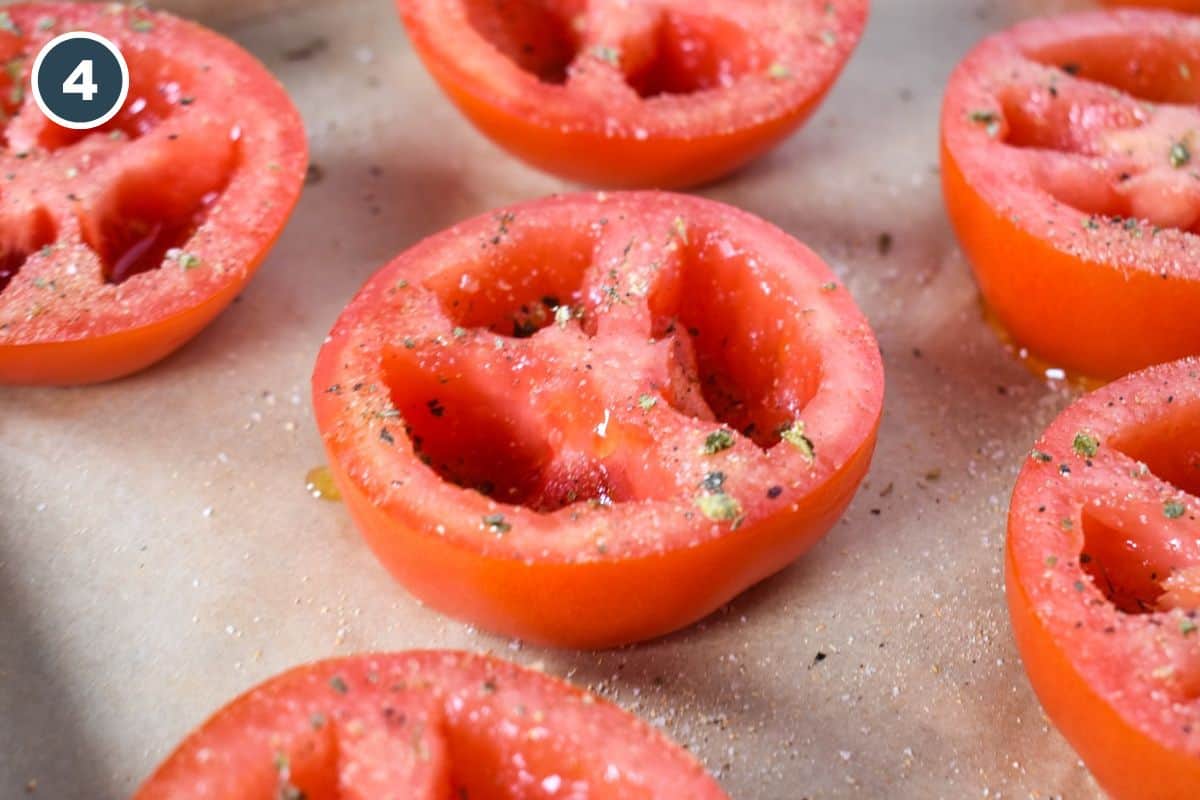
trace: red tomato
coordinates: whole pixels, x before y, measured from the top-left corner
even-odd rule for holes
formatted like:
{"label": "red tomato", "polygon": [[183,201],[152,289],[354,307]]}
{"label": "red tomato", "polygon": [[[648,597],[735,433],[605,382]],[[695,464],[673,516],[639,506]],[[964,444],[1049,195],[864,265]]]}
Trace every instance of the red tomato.
{"label": "red tomato", "polygon": [[1200,12],[1200,0],[1101,0],[1101,4],[1109,6],[1138,6],[1152,8],[1172,9],[1183,12]]}
{"label": "red tomato", "polygon": [[881,410],[883,379],[877,343],[849,294],[811,251],[760,219],[718,203],[668,193],[559,196],[478,217],[420,243],[377,273],[344,311],[319,355],[313,380],[315,411],[337,483],[359,528],[384,564],[418,597],[455,616],[507,634],[559,645],[603,647],[660,635],[691,623],[795,559],[831,527],[851,498],[869,463]]}
{"label": "red tomato", "polygon": [[1051,425],[1024,464],[1012,498],[1007,541],[1007,593],[1014,634],[1029,677],[1046,711],[1104,787],[1116,800],[1183,800],[1200,794],[1200,499],[1200,359],[1187,359],[1130,375],[1076,402]]}
{"label": "red tomato", "polygon": [[947,208],[989,307],[1020,344],[1046,362],[1090,377],[1109,379],[1146,366],[1200,351],[1200,221],[1200,109],[1200,20],[1166,12],[1124,11],[1090,13],[1029,21],[985,40],[958,66],[949,83],[942,115],[942,171]]}
{"label": "red tomato", "polygon": [[623,0],[396,0],[413,45],[436,80],[469,119],[500,146],[533,165],[564,177],[604,186],[672,188],[702,183],[729,173],[780,142],[812,113],[847,61],[866,24],[868,0],[650,0],[631,4]]}
{"label": "red tomato", "polygon": [[[0,28],[0,101],[6,145],[0,153],[0,245],[0,384],[70,384],[108,380],[136,371],[168,355],[197,333],[239,293],[281,230],[299,194],[307,159],[303,123],[281,87],[247,52],[217,34],[165,14],[114,4],[35,4],[6,5]],[[93,132],[60,128],[41,114],[27,88],[33,58],[45,42],[62,32],[81,29],[99,33],[119,45],[129,66],[132,87],[121,113]]]}
{"label": "red tomato", "polygon": [[134,800],[282,800],[343,798],[347,800],[486,800],[550,798],[727,800],[727,796],[687,752],[629,713],[548,676],[490,657],[440,650],[349,657],[300,667],[269,680],[230,703],[185,740],[134,796]]}

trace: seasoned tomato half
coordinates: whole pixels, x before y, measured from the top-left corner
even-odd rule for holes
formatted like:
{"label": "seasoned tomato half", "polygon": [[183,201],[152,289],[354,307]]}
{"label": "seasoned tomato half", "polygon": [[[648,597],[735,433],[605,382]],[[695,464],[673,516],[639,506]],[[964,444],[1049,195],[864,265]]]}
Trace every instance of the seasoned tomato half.
{"label": "seasoned tomato half", "polygon": [[817,106],[849,57],[866,23],[868,0],[648,0],[630,3],[625,0],[396,0],[413,44],[435,79],[470,120],[498,144],[529,163],[560,176],[604,186],[671,188],[702,183],[730,172],[771,147],[799,126]]}
{"label": "seasoned tomato half", "polygon": [[1186,359],[1127,376],[1076,402],[1051,425],[1029,456],[1018,478],[1009,515],[1006,580],[1012,625],[1028,676],[1046,711],[1113,798],[1136,800],[1179,800],[1200,796],[1200,439],[1200,359]]}
{"label": "seasoned tomato half", "polygon": [[445,651],[361,655],[299,667],[274,678],[234,700],[188,737],[134,795],[134,800],[283,800],[339,798],[426,800],[521,800],[536,798],[587,798],[591,800],[650,800],[657,798],[728,800],[716,783],[687,752],[629,713],[551,677],[491,657]]}
{"label": "seasoned tomato half", "polygon": [[664,634],[700,618],[800,555],[831,527],[853,495],[872,454],[882,401],[882,367],[874,336],[846,290],[812,252],[779,230],[746,213],[711,201],[660,193],[558,196],[478,217],[420,243],[377,273],[343,312],[318,357],[313,383],[316,415],[339,487],[358,526],[381,560],[417,596],[448,613],[496,631],[556,645],[609,646]]}
{"label": "seasoned tomato half", "polygon": [[1093,12],[1027,22],[985,40],[958,66],[949,83],[942,116],[942,173],[947,208],[989,308],[1019,344],[1046,362],[1088,376],[1107,380],[1149,365],[1200,352],[1200,178],[1200,20],[1163,11]]}
{"label": "seasoned tomato half", "polygon": [[[299,194],[307,159],[303,124],[281,86],[252,56],[219,35],[171,16],[134,7],[98,4],[22,4],[6,6],[0,32],[0,132],[0,384],[70,384],[109,380],[141,369],[177,349],[216,316],[241,290],[281,230]],[[82,29],[103,35],[119,46],[129,66],[131,87],[122,111],[100,128],[83,132],[59,127],[41,113],[28,89],[33,59],[45,42],[62,32]]]}

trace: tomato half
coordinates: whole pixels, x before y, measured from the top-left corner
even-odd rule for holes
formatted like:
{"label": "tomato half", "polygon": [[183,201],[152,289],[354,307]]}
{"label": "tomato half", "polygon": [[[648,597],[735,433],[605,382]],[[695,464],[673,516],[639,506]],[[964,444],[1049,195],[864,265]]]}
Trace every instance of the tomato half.
{"label": "tomato half", "polygon": [[1014,633],[1029,679],[1048,714],[1107,791],[1117,800],[1181,800],[1200,796],[1200,498],[1200,359],[1187,359],[1127,376],[1076,402],[1050,426],[1027,460],[1017,480],[1009,516],[1006,567],[1007,594]]}
{"label": "tomato half", "polygon": [[456,105],[485,135],[526,162],[557,175],[602,186],[670,188],[699,184],[729,173],[779,142],[811,114],[837,77],[859,39],[867,19],[868,0],[652,0],[635,3],[612,0],[396,0],[411,40],[430,72]]}
{"label": "tomato half", "polygon": [[942,119],[942,172],[946,205],[987,304],[1016,340],[1043,361],[1094,378],[1110,379],[1148,365],[1200,352],[1200,208],[1200,20],[1167,12],[1124,11],[1089,13],[1029,21],[984,40],[956,69],[947,88]]}
{"label": "tomato half", "polygon": [[799,556],[833,525],[854,493],[870,461],[881,410],[883,383],[878,344],[850,296],[816,255],[781,231],[748,214],[715,202],[660,192],[554,197],[474,218],[416,245],[372,277],[340,317],[318,358],[313,380],[315,411],[337,483],[361,532],[383,562],[413,593],[437,608],[495,631],[561,646],[606,646],[653,637],[687,625]]}
{"label": "tomato half", "polygon": [[299,667],[274,678],[234,700],[188,737],[135,794],[133,800],[332,800],[509,800],[541,798],[587,798],[591,800],[650,800],[655,797],[724,800],[728,797],[687,752],[629,713],[553,678],[492,657],[445,651],[361,655]]}
{"label": "tomato half", "polygon": [[[34,4],[6,5],[0,18],[0,124],[3,128],[0,180],[0,384],[71,384],[106,380],[134,372],[173,352],[214,318],[241,290],[281,230],[299,194],[307,162],[303,124],[281,86],[252,56],[218,34],[165,14],[111,4]],[[101,34],[117,44],[128,63],[132,87],[121,113],[91,132],[61,128],[42,115],[27,89],[33,58],[45,42],[62,32],[81,29]]]}

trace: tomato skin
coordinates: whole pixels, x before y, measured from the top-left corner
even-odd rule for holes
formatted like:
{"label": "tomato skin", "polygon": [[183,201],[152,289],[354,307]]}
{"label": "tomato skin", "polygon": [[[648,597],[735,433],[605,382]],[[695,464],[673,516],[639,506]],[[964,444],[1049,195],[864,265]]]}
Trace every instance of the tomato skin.
{"label": "tomato skin", "polygon": [[[1200,360],[1189,358],[1131,374],[1077,401],[1056,419],[1031,451],[1016,482],[1009,515],[1005,563],[1006,594],[1013,633],[1028,677],[1045,711],[1103,787],[1116,800],[1181,800],[1195,796],[1200,786],[1200,715],[1195,694],[1200,664],[1200,640],[1194,636],[1197,608],[1162,601],[1173,581],[1196,574],[1200,549],[1188,543],[1196,526],[1195,468],[1200,430]],[[1133,597],[1138,597],[1135,608],[1121,609]]]}
{"label": "tomato skin", "polygon": [[1101,4],[1112,7],[1134,7],[1168,9],[1183,12],[1200,12],[1200,0],[1101,0]]}
{"label": "tomato skin", "polygon": [[[828,55],[793,68],[796,88],[768,108],[736,109],[720,96],[738,90],[736,85],[697,94],[680,102],[712,106],[711,114],[697,114],[695,122],[673,122],[670,111],[628,110],[626,98],[585,98],[567,112],[561,110],[563,90],[547,86],[503,60],[464,63],[463,48],[490,49],[490,45],[464,21],[458,22],[454,41],[449,41],[448,26],[438,16],[450,13],[444,5],[428,0],[396,0],[414,48],[433,77],[459,109],[484,135],[528,164],[567,179],[598,186],[618,188],[681,188],[710,182],[732,172],[774,147],[803,123],[820,104],[865,27],[868,11],[867,0],[838,4],[825,29],[837,32]],[[475,0],[457,0],[452,14],[463,14],[459,7]],[[687,11],[703,12],[707,6],[698,3]],[[805,31],[805,42],[817,38],[813,31]],[[660,97],[637,104],[652,107]],[[774,64],[757,65],[766,74]],[[484,83],[483,72],[494,73]],[[806,0],[800,6],[819,5]]]}
{"label": "tomato skin", "polygon": [[[815,255],[762,220],[711,201],[657,192],[551,197],[470,220],[420,243],[375,274],[346,309],[317,359],[313,377],[314,409],[335,479],[357,527],[384,565],[416,596],[446,613],[510,636],[558,646],[601,648],[663,635],[699,619],[802,554],[837,521],[867,470],[878,430],[883,388],[878,346],[852,300]],[[425,323],[429,286],[470,286],[468,297],[490,297],[484,275],[497,286],[531,275],[551,275],[580,252],[591,254],[578,289],[553,289],[599,331],[580,338],[574,321],[553,322],[530,340],[501,338],[495,326],[481,336],[469,321]],[[597,503],[577,469],[556,490],[567,499],[540,510],[524,501],[506,502],[503,487],[474,491],[482,477],[449,479],[427,465],[455,460],[426,447],[470,408],[499,403],[485,428],[504,435],[462,445],[473,464],[524,445],[536,465],[570,456],[592,464],[611,481],[611,504]],[[765,387],[760,440],[731,435],[730,449],[709,456],[701,449],[716,423],[709,408],[681,412],[672,377],[622,363],[640,364],[644,346],[660,354],[670,341],[705,341],[703,327],[740,370],[744,387]],[[607,293],[592,280],[636,283],[641,263],[652,264],[645,302],[658,309],[657,339],[636,301],[599,309]],[[778,396],[784,420],[803,417],[816,448],[814,461],[770,432],[779,422],[769,398]],[[736,519],[702,515],[697,504],[710,478],[727,487],[741,507]],[[714,309],[691,317],[668,299],[679,286],[691,286],[691,306],[713,297],[740,326],[717,332]],[[479,370],[456,352],[485,353],[487,397],[455,395]],[[500,481],[514,473],[558,474],[511,458],[482,476]],[[613,241],[630,275],[598,267]],[[528,417],[550,417],[546,449]],[[396,373],[397,353],[427,365]],[[454,291],[437,300],[443,310],[464,302]],[[694,283],[711,268],[721,275],[716,286]],[[570,353],[539,368],[537,352]],[[492,533],[480,521],[498,514],[505,527]],[[758,389],[745,389],[742,407],[757,406]],[[536,386],[536,398],[501,394]],[[621,244],[638,240],[647,246],[620,254]],[[537,298],[551,291],[538,284],[526,293]],[[603,419],[608,439],[591,430]],[[545,243],[550,230],[564,241]],[[516,264],[512,275],[493,271]]]}
{"label": "tomato skin", "polygon": [[1200,301],[1200,280],[1163,279],[1151,271],[1125,270],[1121,265],[1080,259],[1025,229],[997,210],[972,187],[943,139],[941,165],[944,199],[959,242],[966,255],[988,308],[1019,344],[1044,361],[1090,378],[1112,379],[1154,363],[1179,358],[1196,351],[1200,338],[1200,320],[1192,311]]}
{"label": "tomato skin", "polygon": [[727,800],[727,796],[691,755],[633,715],[556,679],[489,656],[449,651],[414,651],[358,655],[303,665],[276,676],[230,702],[182,742],[137,791],[133,800],[224,800],[284,797],[429,800],[469,797],[484,800],[583,795],[598,800],[649,800],[654,797],[686,797],[698,800]]}
{"label": "tomato skin", "polygon": [[[307,164],[307,147],[302,120],[281,86],[252,55],[220,35],[169,14],[95,4],[23,3],[5,7],[18,34],[0,32],[0,54],[24,58],[27,79],[29,53],[63,30],[87,29],[108,37],[121,47],[130,66],[132,86],[127,106],[111,121],[92,133],[66,131],[45,120],[28,97],[11,112],[6,128],[10,152],[0,153],[0,160],[17,178],[6,186],[3,256],[16,244],[26,256],[16,276],[0,288],[0,384],[68,385],[101,382],[129,375],[169,355],[197,334],[241,292],[278,237],[298,198]],[[122,265],[146,230],[164,231],[152,246],[167,254],[145,272],[122,273]],[[229,103],[213,87],[251,102]],[[188,254],[185,267],[171,261],[173,251]]]}
{"label": "tomato skin", "polygon": [[380,511],[333,460],[330,467],[355,524],[383,565],[416,597],[447,614],[495,632],[553,646],[586,649],[600,649],[650,639],[684,627],[709,615],[750,586],[779,571],[809,550],[841,516],[869,467],[876,438],[874,432],[825,492],[812,496],[789,516],[744,527],[737,534],[662,555],[618,562],[536,563],[486,557],[441,538],[431,536]]}
{"label": "tomato skin", "polygon": [[[1185,50],[1198,34],[1194,20],[1169,13],[1129,11],[1095,12],[1027,22],[982,41],[956,69],[949,82],[942,111],[940,152],[943,191],[947,212],[988,307],[1014,340],[1040,360],[1082,376],[1109,380],[1156,363],[1182,358],[1200,349],[1200,318],[1188,311],[1200,301],[1200,275],[1190,266],[1195,236],[1180,230],[1163,229],[1135,219],[1088,213],[1058,199],[1044,188],[1025,154],[1044,155],[1045,143],[1009,144],[1017,122],[992,109],[1007,102],[996,75],[1028,49],[1065,49],[1088,38],[1158,36]],[[971,118],[981,112],[998,114],[991,126]],[[1076,119],[1088,119],[1078,104]],[[1012,95],[1026,98],[1024,85]],[[1169,102],[1184,103],[1183,97],[1170,97]]]}
{"label": "tomato skin", "polygon": [[1185,800],[1194,796],[1200,784],[1200,759],[1161,744],[1133,727],[1097,695],[1087,680],[1073,665],[1061,646],[1036,613],[1035,602],[1021,586],[1027,580],[1013,553],[1014,536],[1011,531],[1006,545],[1005,578],[1007,602],[1013,633],[1025,671],[1046,714],[1079,755],[1099,784],[1113,800]]}

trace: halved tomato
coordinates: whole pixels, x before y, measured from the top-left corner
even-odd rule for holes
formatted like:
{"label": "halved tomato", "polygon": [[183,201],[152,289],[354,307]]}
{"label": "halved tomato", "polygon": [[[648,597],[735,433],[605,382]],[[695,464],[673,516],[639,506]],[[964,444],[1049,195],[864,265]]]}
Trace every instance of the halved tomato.
{"label": "halved tomato", "polygon": [[1051,425],[1032,451],[1017,480],[1009,515],[1006,569],[1007,594],[1013,630],[1029,678],[1046,711],[1108,793],[1119,800],[1180,800],[1200,796],[1200,498],[1200,359],[1186,359],[1127,376],[1076,402]]}
{"label": "halved tomato", "polygon": [[[0,152],[0,335],[0,384],[72,384],[106,380],[134,372],[173,352],[214,318],[240,291],[279,234],[299,194],[308,158],[302,121],[281,86],[252,56],[218,34],[165,14],[111,4],[34,3],[5,6],[0,22],[0,111],[4,147]],[[79,132],[60,127],[42,115],[27,88],[33,58],[48,39],[70,30],[88,30],[106,36],[121,49],[130,69],[131,88],[122,112],[97,130]]]}
{"label": "halved tomato", "polygon": [[548,676],[494,658],[447,651],[418,651],[402,653],[361,655],[299,667],[274,678],[235,699],[188,737],[134,795],[134,800],[284,800],[346,798],[365,800],[510,800],[553,797],[616,800],[672,798],[728,800],[716,783],[687,752],[629,713]]}
{"label": "halved tomato", "polygon": [[644,0],[396,0],[412,42],[430,72],[458,107],[486,136],[530,164],[567,178],[604,186],[672,188],[703,183],[734,170],[781,141],[810,115],[833,83],[859,39],[867,19],[868,0]]}
{"label": "halved tomato", "polygon": [[345,310],[319,354],[313,380],[315,410],[337,483],[359,528],[384,564],[418,597],[455,616],[503,633],[557,645],[598,647],[645,639],[685,626],[795,559],[831,527],[851,498],[870,461],[881,411],[883,380],[878,345],[851,297],[817,256],[786,234],[749,214],[707,200],[660,193],[558,196],[480,216],[420,243],[377,273]]}
{"label": "halved tomato", "polygon": [[1110,379],[1142,367],[1200,352],[1200,186],[1200,19],[1171,12],[1127,11],[1078,14],[1026,22],[983,41],[955,70],[946,93],[942,119],[942,173],[947,208],[987,304],[1020,345],[1045,362],[1093,378]]}

